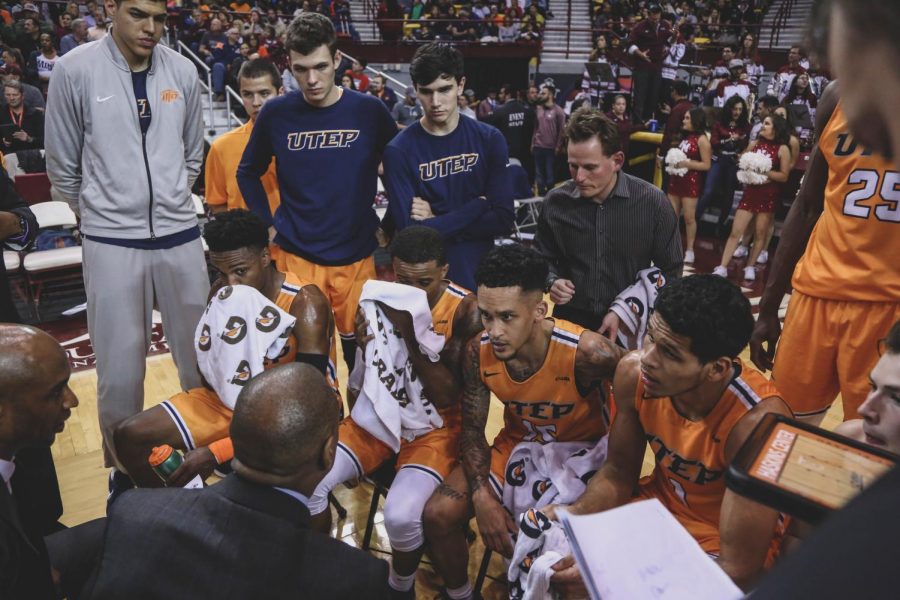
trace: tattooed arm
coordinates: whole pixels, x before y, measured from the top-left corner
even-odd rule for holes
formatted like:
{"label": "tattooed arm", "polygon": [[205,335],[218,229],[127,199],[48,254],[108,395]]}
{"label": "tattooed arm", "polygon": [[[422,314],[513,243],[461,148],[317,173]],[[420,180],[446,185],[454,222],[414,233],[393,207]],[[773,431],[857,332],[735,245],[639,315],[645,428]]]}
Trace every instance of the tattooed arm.
{"label": "tattooed arm", "polygon": [[581,334],[576,353],[575,370],[578,385],[584,390],[603,380],[611,380],[614,376],[619,362],[628,352],[604,336],[590,331],[586,331]]}
{"label": "tattooed arm", "polygon": [[484,434],[490,405],[490,391],[481,380],[480,367],[480,335],[471,339],[466,346],[463,368],[462,429],[460,440],[461,461],[469,484],[478,527],[486,547],[508,558],[512,556],[513,547],[511,534],[516,532],[516,525],[490,486],[491,451]]}

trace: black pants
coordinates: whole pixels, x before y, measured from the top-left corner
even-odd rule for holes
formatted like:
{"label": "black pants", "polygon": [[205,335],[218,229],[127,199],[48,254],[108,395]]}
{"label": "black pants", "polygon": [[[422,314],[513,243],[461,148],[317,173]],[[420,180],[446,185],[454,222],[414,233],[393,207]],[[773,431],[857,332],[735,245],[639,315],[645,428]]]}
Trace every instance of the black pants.
{"label": "black pants", "polygon": [[568,305],[555,305],[553,312],[553,317],[571,322],[596,332],[601,326],[605,314],[599,314],[586,310],[572,307]]}
{"label": "black pants", "polygon": [[635,119],[642,123],[650,119],[657,107],[661,82],[661,71],[642,69],[633,71],[633,85],[632,90],[633,112]]}

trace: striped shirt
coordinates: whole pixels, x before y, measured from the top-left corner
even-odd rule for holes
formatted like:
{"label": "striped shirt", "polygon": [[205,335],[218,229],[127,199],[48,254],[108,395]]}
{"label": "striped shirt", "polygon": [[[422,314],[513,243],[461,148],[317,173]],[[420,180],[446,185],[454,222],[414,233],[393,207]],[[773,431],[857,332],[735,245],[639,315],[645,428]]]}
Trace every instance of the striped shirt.
{"label": "striped shirt", "polygon": [[634,282],[638,272],[653,265],[662,270],[669,282],[682,275],[683,255],[677,218],[671,205],[663,192],[649,183],[620,171],[614,190],[603,204],[580,198],[575,182],[570,180],[547,194],[540,214],[535,241],[538,249],[551,263],[550,283],[558,278],[570,279],[575,287],[575,294],[568,306],[596,314],[605,314],[618,294]]}

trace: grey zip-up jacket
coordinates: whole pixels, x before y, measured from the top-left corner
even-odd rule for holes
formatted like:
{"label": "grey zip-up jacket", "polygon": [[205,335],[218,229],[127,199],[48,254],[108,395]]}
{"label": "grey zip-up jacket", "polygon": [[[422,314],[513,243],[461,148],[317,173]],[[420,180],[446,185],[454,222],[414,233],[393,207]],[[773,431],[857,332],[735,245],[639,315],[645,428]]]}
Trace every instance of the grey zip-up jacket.
{"label": "grey zip-up jacket", "polygon": [[77,47],[58,60],[50,82],[46,112],[45,149],[48,176],[52,184],[80,214],[82,232],[89,235],[121,239],[152,239],[184,231],[198,224],[190,190],[200,171],[203,151],[203,127],[198,76],[193,63],[160,43],[154,48],[146,85],[152,119],[146,135],[142,134],[130,69],[110,34],[100,40]]}

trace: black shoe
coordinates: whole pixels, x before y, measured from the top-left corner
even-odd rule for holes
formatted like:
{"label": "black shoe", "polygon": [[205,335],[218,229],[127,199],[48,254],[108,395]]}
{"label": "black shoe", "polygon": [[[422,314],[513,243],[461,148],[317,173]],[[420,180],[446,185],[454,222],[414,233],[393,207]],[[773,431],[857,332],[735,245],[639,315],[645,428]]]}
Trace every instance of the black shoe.
{"label": "black shoe", "polygon": [[393,589],[389,585],[389,598],[392,600],[416,600],[415,584],[411,589],[407,591],[401,591]]}
{"label": "black shoe", "polygon": [[124,492],[135,487],[134,483],[129,476],[125,473],[113,468],[110,473],[108,488],[109,492],[107,500],[107,513],[115,500]]}
{"label": "black shoe", "polygon": [[213,471],[215,475],[221,478],[224,478],[229,475],[233,471],[230,459],[229,461],[216,466]]}

